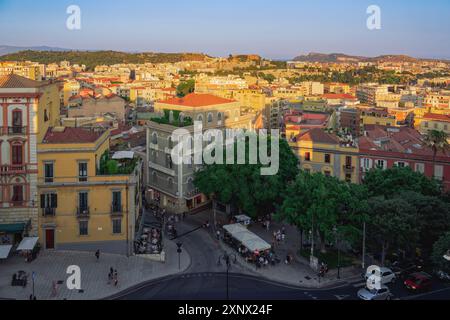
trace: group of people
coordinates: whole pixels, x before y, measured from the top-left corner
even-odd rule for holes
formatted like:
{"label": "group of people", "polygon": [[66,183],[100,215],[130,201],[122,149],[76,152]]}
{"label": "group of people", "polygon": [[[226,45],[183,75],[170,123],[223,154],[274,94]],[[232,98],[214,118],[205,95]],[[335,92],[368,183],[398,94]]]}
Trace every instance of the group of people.
{"label": "group of people", "polygon": [[140,237],[140,239],[136,241],[135,248],[137,254],[159,254],[162,250],[162,236],[161,231],[155,228],[144,228],[143,233]]}

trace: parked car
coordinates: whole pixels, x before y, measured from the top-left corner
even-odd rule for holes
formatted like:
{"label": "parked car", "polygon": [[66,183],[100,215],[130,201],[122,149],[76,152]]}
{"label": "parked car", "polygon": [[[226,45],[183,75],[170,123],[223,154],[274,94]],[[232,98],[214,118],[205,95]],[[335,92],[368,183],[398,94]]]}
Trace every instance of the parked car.
{"label": "parked car", "polygon": [[446,282],[450,282],[450,274],[444,271],[440,270],[436,270],[434,273],[439,280],[442,281]]}
{"label": "parked car", "polygon": [[380,287],[382,288],[377,289],[373,289],[371,290],[367,288],[364,288],[358,291],[358,297],[363,300],[369,301],[380,300],[390,300],[392,299],[392,295],[388,287],[384,286]]}
{"label": "parked car", "polygon": [[376,274],[381,278],[381,284],[384,285],[391,283],[395,283],[396,279],[396,275],[395,274],[391,269],[383,267],[381,267],[380,269],[379,267],[380,273],[381,274],[377,274],[374,270],[373,272],[367,272],[365,276],[365,280],[367,281],[372,275]]}
{"label": "parked car", "polygon": [[428,291],[432,289],[432,276],[424,272],[420,272],[418,273],[414,273],[408,276],[407,278],[404,282],[405,287],[410,291],[415,292],[419,292]]}
{"label": "parked car", "polygon": [[409,261],[403,261],[401,262],[396,262],[392,264],[391,269],[396,275],[398,279],[399,278],[403,280],[411,273],[420,272],[424,269],[421,265],[417,265],[415,262]]}

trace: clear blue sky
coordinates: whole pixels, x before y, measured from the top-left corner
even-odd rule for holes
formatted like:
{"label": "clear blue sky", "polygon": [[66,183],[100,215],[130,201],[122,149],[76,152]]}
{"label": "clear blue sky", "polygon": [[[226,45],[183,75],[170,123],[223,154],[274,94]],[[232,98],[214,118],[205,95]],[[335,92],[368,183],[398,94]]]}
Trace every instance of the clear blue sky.
{"label": "clear blue sky", "polygon": [[[257,53],[269,58],[291,58],[301,53],[316,52],[340,52],[352,54],[373,56],[383,54],[407,54],[418,57],[450,58],[450,0],[444,0],[241,0],[218,1],[214,0],[128,0],[124,1],[108,0],[0,0],[0,44],[23,46],[46,45],[77,49],[174,52],[186,51],[207,53],[214,55],[227,55],[231,53]],[[370,32],[366,27],[366,8],[372,4],[378,4],[382,10],[382,30]],[[73,3],[79,5],[82,11],[82,29],[78,31],[68,31],[65,26],[67,17],[66,8]]]}

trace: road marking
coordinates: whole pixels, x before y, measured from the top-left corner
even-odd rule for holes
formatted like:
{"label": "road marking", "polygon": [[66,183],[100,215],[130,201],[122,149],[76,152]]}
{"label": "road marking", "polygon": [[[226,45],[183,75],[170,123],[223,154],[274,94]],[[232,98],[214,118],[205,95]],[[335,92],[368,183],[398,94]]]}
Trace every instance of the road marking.
{"label": "road marking", "polygon": [[341,301],[341,300],[345,300],[347,298],[351,296],[349,295],[335,295],[336,298]]}

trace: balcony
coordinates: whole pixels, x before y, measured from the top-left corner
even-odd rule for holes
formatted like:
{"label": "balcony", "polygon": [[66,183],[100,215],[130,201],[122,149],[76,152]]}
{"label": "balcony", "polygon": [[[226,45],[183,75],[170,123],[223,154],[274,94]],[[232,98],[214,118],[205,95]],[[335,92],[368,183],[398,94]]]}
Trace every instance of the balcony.
{"label": "balcony", "polygon": [[120,205],[113,205],[115,204],[111,205],[111,215],[116,216],[122,216],[124,212],[124,207]]}
{"label": "balcony", "polygon": [[355,172],[355,167],[351,165],[344,165],[343,168],[345,173],[347,174],[351,174]]}
{"label": "balcony", "polygon": [[45,217],[54,217],[56,214],[56,208],[42,208],[42,216]]}
{"label": "balcony", "polygon": [[77,207],[77,217],[80,218],[89,218],[90,214],[90,208],[88,207]]}
{"label": "balcony", "polygon": [[18,126],[14,126],[12,127],[8,127],[8,135],[26,135],[27,133],[27,127]]}
{"label": "balcony", "polygon": [[0,166],[0,173],[1,175],[16,174],[22,174],[26,173],[27,169],[27,166],[23,164],[19,164],[21,165],[4,165]]}

